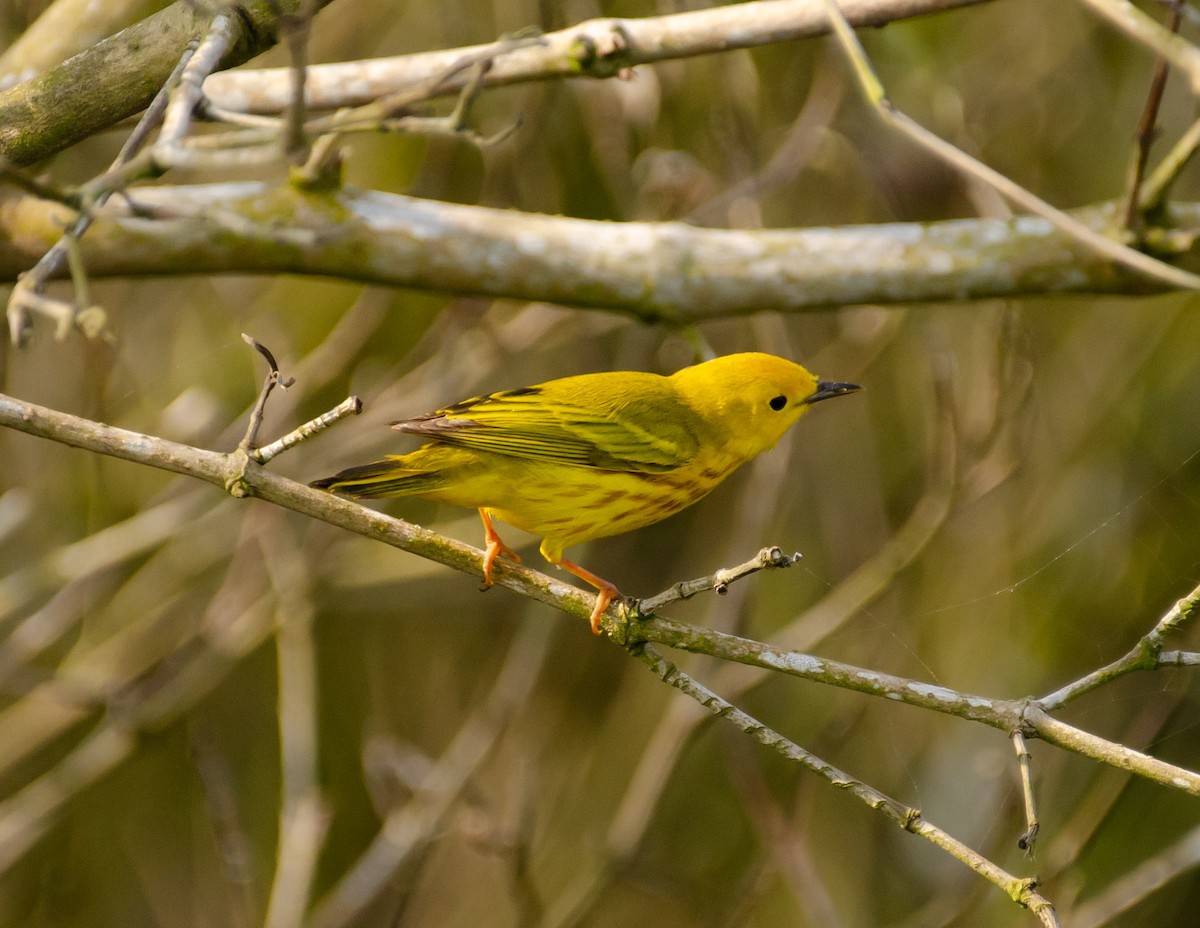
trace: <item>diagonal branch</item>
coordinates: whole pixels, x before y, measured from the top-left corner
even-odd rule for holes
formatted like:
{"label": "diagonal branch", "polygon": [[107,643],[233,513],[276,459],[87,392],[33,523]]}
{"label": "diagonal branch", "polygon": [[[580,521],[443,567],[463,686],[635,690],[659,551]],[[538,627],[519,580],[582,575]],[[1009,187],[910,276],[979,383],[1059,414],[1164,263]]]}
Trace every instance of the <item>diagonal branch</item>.
{"label": "diagonal branch", "polygon": [[[1200,797],[1200,775],[1099,737],[1051,717],[1036,700],[992,699],[780,648],[738,636],[681,624],[662,617],[630,621],[623,606],[613,605],[603,617],[603,627],[614,640],[627,647],[655,643],[759,667],[980,722],[1007,732],[1018,730],[1094,760]],[[106,455],[186,475],[220,486],[236,498],[255,497],[477,576],[483,552],[461,542],[267,472],[240,449],[228,454],[208,451],[87,420],[0,394],[0,425]],[[523,567],[497,561],[494,582],[578,618],[589,618],[595,597],[575,587]]]}
{"label": "diagonal branch", "polygon": [[957,691],[940,685],[924,683],[799,652],[786,650],[737,636],[682,624],[657,616],[653,621],[631,625],[624,642],[627,646],[641,642],[661,643],[670,647],[721,658],[904,703],[982,723],[1006,732],[1018,730],[1110,766],[1135,773],[1166,786],[1200,797],[1200,774],[1133,750],[1052,718],[1038,700],[999,699]]}
{"label": "diagonal branch", "polygon": [[[1067,213],[1058,209],[1002,174],[943,139],[900,111],[891,103],[862,46],[840,9],[839,0],[823,0],[833,28],[857,78],[863,95],[882,120],[905,135],[921,147],[964,175],[981,180],[1013,203],[1051,223],[1054,227],[1112,261],[1145,275],[1151,280],[1185,289],[1200,289],[1200,276],[1165,263],[1158,258],[1132,248],[1101,230],[1096,230]],[[1200,61],[1200,50],[1193,49],[1196,58]]]}
{"label": "diagonal branch", "polygon": [[922,818],[920,811],[903,804],[835,767],[781,735],[710,690],[647,647],[635,646],[631,651],[665,682],[689,696],[710,712],[736,726],[759,742],[818,775],[833,785],[848,792],[905,830],[924,838],[968,866],[978,874],[1003,890],[1017,903],[1032,910],[1045,926],[1057,926],[1059,922],[1049,901],[1036,892],[1036,880],[1014,877],[943,830]]}
{"label": "diagonal branch", "polygon": [[1124,656],[1038,700],[1038,704],[1048,710],[1055,709],[1109,682],[1134,671],[1155,669],[1166,664],[1192,663],[1177,652],[1164,652],[1163,647],[1167,636],[1178,631],[1186,624],[1194,619],[1200,606],[1200,586],[1197,586],[1168,610],[1151,631],[1142,637]]}
{"label": "diagonal branch", "polygon": [[1164,27],[1127,0],[1078,0],[1128,36],[1139,42],[1182,71],[1188,78],[1193,94],[1200,92],[1200,49],[1179,35]]}
{"label": "diagonal branch", "polygon": [[[192,477],[225,489],[236,498],[254,497],[321,520],[453,568],[478,575],[483,553],[472,546],[265,471],[242,450],[222,454],[87,420],[0,394],[0,425],[90,451]],[[514,564],[497,562],[494,575],[495,583],[584,619],[590,616],[595,596],[563,582]],[[610,609],[608,621],[620,625],[615,607]]]}

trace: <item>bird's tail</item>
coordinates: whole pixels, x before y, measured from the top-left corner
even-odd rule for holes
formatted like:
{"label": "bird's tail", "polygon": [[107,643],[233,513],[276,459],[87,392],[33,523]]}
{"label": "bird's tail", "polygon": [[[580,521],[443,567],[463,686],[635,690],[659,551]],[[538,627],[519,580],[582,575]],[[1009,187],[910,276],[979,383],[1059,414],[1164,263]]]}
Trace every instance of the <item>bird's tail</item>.
{"label": "bird's tail", "polygon": [[447,482],[444,476],[436,471],[415,469],[402,463],[402,458],[397,456],[343,470],[334,475],[311,482],[311,487],[330,491],[356,498],[371,498],[419,495],[445,486]]}

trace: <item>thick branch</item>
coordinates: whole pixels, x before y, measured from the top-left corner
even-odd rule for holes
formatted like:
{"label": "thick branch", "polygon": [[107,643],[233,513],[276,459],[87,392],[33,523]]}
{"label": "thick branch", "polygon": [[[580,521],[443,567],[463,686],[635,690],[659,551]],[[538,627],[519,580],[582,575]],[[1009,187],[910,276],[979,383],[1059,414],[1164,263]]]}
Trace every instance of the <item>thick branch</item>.
{"label": "thick branch", "polygon": [[[174,69],[186,45],[206,34],[209,17],[197,13],[198,4],[182,0],[122,31],[47,72],[0,92],[0,158],[18,166],[37,162],[147,107]],[[276,43],[279,16],[298,11],[302,0],[260,0],[240,4],[233,43],[221,66],[232,67],[253,58]]]}
{"label": "thick branch", "polygon": [[8,87],[57,65],[115,32],[163,7],[164,3],[153,0],[107,0],[103,4],[90,0],[54,0],[23,33],[18,36],[0,55],[0,87]]}
{"label": "thick branch", "polygon": [[[349,189],[326,195],[249,183],[137,189],[136,202],[162,218],[155,222],[130,218],[126,205],[108,204],[81,247],[91,278],[177,273],[302,273],[424,289],[619,309],[649,320],[695,321],[764,310],[801,311],[849,304],[945,301],[1052,293],[1147,292],[1146,282],[1111,265],[1045,221],[1027,217],[768,231],[701,229],[681,223],[600,222],[422,200],[406,196]],[[73,214],[64,207],[23,196],[0,204],[0,278],[12,281],[56,241]],[[1115,205],[1075,210],[1074,217],[1100,231],[1116,223]],[[1181,227],[1200,227],[1200,203],[1171,206],[1171,223]]]}

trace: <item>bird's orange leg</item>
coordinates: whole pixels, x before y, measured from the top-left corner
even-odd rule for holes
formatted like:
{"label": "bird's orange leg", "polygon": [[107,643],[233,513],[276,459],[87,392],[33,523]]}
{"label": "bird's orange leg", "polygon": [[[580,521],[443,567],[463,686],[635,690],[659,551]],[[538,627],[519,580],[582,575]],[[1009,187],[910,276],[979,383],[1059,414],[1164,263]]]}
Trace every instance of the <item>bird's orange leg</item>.
{"label": "bird's orange leg", "polygon": [[521,558],[513,550],[503,543],[495,529],[488,511],[482,507],[478,509],[485,531],[486,549],[483,561],[483,573],[485,586],[490,587],[492,583],[492,571],[494,562],[498,557],[503,556],[515,563],[521,563]]}
{"label": "bird's orange leg", "polygon": [[594,634],[600,635],[600,621],[605,611],[614,598],[620,595],[618,588],[610,582],[599,577],[582,567],[560,556],[557,560],[551,560],[552,563],[565,569],[594,587],[598,590],[596,603],[590,618],[591,627]]}

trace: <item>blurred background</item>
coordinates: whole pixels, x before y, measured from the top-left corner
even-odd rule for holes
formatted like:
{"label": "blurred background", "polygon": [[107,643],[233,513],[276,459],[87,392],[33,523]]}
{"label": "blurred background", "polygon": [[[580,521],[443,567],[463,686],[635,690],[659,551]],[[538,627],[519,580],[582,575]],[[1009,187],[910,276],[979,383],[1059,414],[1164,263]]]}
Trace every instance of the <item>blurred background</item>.
{"label": "blurred background", "polygon": [[[312,737],[327,826],[312,898],[326,901],[395,811],[437,795],[426,776],[469,724],[503,703],[492,746],[385,887],[349,925],[826,926],[1024,925],[1035,920],[966,868],[694,707],[582,623],[419,558],[191,481],[7,431],[0,434],[1,822],[50,811],[45,835],[0,875],[0,923],[16,925],[252,925],[263,921],[277,863],[284,774],[278,721],[288,659],[313,651]],[[602,369],[673,370],[713,353],[767,349],[865,391],[816,408],[782,443],[689,511],[637,533],[594,543],[569,555],[638,597],[747,559],[766,544],[804,553],[800,564],[670,608],[669,615],[977,694],[1008,698],[1044,694],[1122,654],[1200,579],[1200,317],[1195,296],[1080,298],[774,313],[674,330],[611,313],[293,278],[189,278],[170,267],[160,280],[95,281],[93,297],[107,309],[113,341],[55,340],[46,326],[29,348],[8,350],[6,393],[57,409],[219,451],[235,447],[265,370],[239,333],[267,344],[296,384],[267,406],[267,440],[357,392],[366,411],[270,465],[301,482],[414,445],[385,425],[479,393]],[[487,92],[473,114],[483,133],[523,119],[511,140],[483,151],[457,141],[377,135],[350,140],[348,183],[442,200],[612,220],[682,219],[714,226],[783,228],[1004,215],[1002,204],[889,133],[861,103],[835,48],[822,39],[640,68],[628,80],[549,82]],[[888,702],[675,654],[683,667],[788,737],[906,804],[1018,875],[1041,875],[1043,892],[1066,916],[1200,824],[1195,801],[1036,742],[1031,745],[1043,833],[1033,862],[1015,844],[1025,826],[1013,750],[1003,733]],[[1062,208],[1120,198],[1154,61],[1076,4],[1012,0],[891,25],[862,35],[894,102],[918,120]],[[342,0],[313,25],[312,61],[351,60],[484,42],[531,24],[555,29],[596,16],[678,13],[687,3],[452,0],[440,4]],[[1182,669],[1131,676],[1068,707],[1065,720],[1195,770],[1200,764],[1196,674]],[[1194,865],[1108,925],[1190,925],[1200,900]],[[42,166],[56,182],[79,182],[103,169],[124,139],[111,131]],[[478,546],[476,514],[410,499],[379,507]],[[1162,135],[1169,143],[1192,119],[1194,105],[1174,79],[1163,102]],[[45,3],[0,2],[0,38],[16,37]],[[111,762],[79,776],[79,748],[102,752],[112,731],[127,736]],[[504,534],[540,570],[535,538]],[[299,629],[291,652],[275,627]],[[1194,170],[1175,195],[1196,197]]]}

